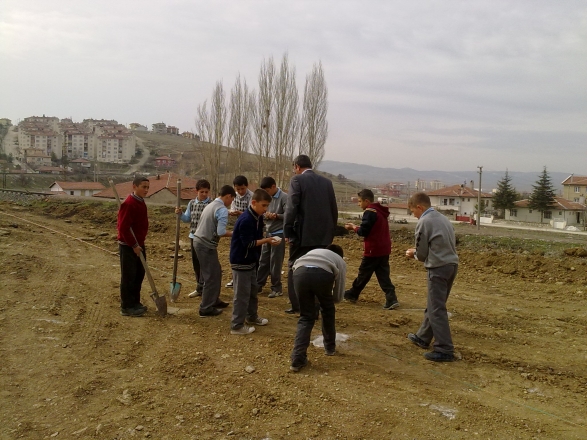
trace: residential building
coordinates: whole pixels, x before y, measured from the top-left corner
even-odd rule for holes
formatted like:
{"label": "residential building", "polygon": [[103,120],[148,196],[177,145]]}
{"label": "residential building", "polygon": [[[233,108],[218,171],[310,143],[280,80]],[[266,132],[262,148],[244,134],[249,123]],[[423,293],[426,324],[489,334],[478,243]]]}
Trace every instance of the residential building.
{"label": "residential building", "polygon": [[553,225],[555,222],[564,223],[565,227],[572,225],[585,225],[585,214],[587,206],[578,202],[570,201],[562,197],[555,197],[550,210],[541,214],[540,212],[529,208],[529,199],[516,201],[513,209],[506,210],[505,215],[505,220],[515,221],[537,223],[541,223],[541,218]]}
{"label": "residential building", "polygon": [[38,148],[30,148],[24,150],[25,163],[30,165],[34,167],[45,166],[51,166],[51,156],[46,154],[44,149]]}
{"label": "residential building", "polygon": [[103,184],[99,182],[78,182],[60,181],[56,181],[50,185],[50,191],[73,196],[91,196],[104,190],[105,188]]}
{"label": "residential building", "polygon": [[200,137],[192,132],[185,131],[180,134],[184,137],[184,138],[197,140],[198,142],[200,139]]}
{"label": "residential building", "polygon": [[167,132],[167,127],[165,123],[161,122],[162,123],[158,123],[152,124],[152,131],[153,133],[166,134]]}
{"label": "residential building", "polygon": [[148,130],[147,126],[142,125],[138,123],[130,123],[129,126],[130,130],[137,131],[142,131],[147,132]]}
{"label": "residential building", "polygon": [[168,126],[167,129],[167,134],[178,135],[179,135],[179,129],[177,127],[173,126]]}
{"label": "residential building", "polygon": [[170,168],[174,166],[175,166],[176,162],[175,160],[168,156],[163,156],[155,158],[154,163],[155,161],[155,166],[159,168]]}
{"label": "residential building", "polygon": [[586,200],[587,194],[587,176],[576,176],[572,174],[562,182],[563,188],[563,193],[562,195],[566,200],[584,204]]}
{"label": "residential building", "polygon": [[[475,207],[478,202],[479,191],[461,184],[450,186],[436,190],[425,192],[430,197],[432,206],[437,210],[449,214],[453,214],[459,217],[471,217],[476,211]],[[492,193],[481,193],[481,199],[486,211],[492,211]]]}
{"label": "residential building", "polygon": [[80,158],[72,160],[68,163],[72,166],[75,166],[88,169],[91,167],[91,162],[88,160],[83,158]]}

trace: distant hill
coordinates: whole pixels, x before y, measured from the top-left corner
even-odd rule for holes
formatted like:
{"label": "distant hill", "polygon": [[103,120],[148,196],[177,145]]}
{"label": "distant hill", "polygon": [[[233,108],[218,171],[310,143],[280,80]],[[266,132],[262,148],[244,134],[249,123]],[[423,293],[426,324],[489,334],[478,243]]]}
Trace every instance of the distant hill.
{"label": "distant hill", "polygon": [[[429,182],[436,180],[442,182],[447,186],[464,183],[469,184],[472,179],[477,188],[479,178],[477,170],[465,171],[452,171],[448,172],[435,170],[427,171],[421,171],[408,168],[397,169],[393,168],[384,168],[352,163],[325,160],[320,163],[319,170],[335,175],[341,174],[348,178],[366,185],[373,185],[391,182],[409,183],[410,187],[414,187],[418,180]],[[542,170],[534,172],[526,172],[508,171],[512,179],[512,184],[518,192],[532,191],[532,186],[537,181]],[[484,170],[482,176],[482,189],[487,192],[497,187],[497,182],[504,177],[505,171],[497,172]],[[562,183],[571,173],[549,172],[550,178],[557,192],[562,190]]]}

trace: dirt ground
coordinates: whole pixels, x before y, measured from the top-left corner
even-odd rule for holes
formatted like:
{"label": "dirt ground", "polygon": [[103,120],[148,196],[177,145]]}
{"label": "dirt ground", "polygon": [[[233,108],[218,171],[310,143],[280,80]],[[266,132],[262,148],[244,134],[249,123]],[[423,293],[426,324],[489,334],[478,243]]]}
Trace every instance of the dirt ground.
{"label": "dirt ground", "polygon": [[[382,310],[383,295],[373,279],[357,304],[342,303],[337,306],[337,331],[350,337],[337,347],[337,356],[325,357],[321,348],[309,347],[310,366],[297,374],[289,372],[289,360],[297,319],[284,313],[288,296],[269,299],[265,290],[260,299],[260,314],[271,322],[247,337],[229,335],[230,308],[217,318],[198,319],[198,300],[186,297],[195,287],[187,243],[188,225],[182,224],[183,257],[178,268],[183,285],[177,313],[163,318],[156,316],[146,280],[143,286],[143,301],[150,309],[142,319],[119,316],[119,266],[115,236],[115,204],[46,202],[27,206],[0,201],[0,439],[36,439],[143,438],[166,439],[470,439],[587,439],[587,259],[565,249],[585,247],[585,237],[482,228],[480,238],[471,226],[457,226],[461,263],[458,277],[448,304],[454,341],[460,361],[439,365],[423,359],[423,351],[406,340],[406,334],[419,328],[425,302],[425,271],[420,263],[406,260],[403,253],[412,244],[412,226],[396,225],[391,267],[401,307],[393,311]],[[149,207],[151,226],[147,241],[148,255],[159,292],[168,294],[172,270],[174,219],[169,208]],[[351,283],[361,258],[362,243],[355,235],[335,238],[344,247],[349,268],[347,283]],[[228,240],[220,244],[225,283],[231,278],[227,258]],[[222,298],[230,302],[232,290],[222,288]]]}

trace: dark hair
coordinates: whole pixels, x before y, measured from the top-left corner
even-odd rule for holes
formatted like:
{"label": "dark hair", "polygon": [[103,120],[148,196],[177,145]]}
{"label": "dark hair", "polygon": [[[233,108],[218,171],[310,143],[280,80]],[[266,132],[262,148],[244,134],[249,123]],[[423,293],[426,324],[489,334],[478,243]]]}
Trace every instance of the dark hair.
{"label": "dark hair", "polygon": [[210,182],[205,179],[201,179],[197,181],[196,186],[196,190],[199,190],[205,188],[210,189],[211,187]]}
{"label": "dark hair", "polygon": [[367,200],[371,202],[374,202],[374,195],[372,191],[368,189],[363,189],[358,193],[358,197],[363,200]]}
{"label": "dark hair", "polygon": [[231,195],[234,197],[236,197],[236,193],[233,187],[229,185],[226,185],[222,186],[219,193],[220,197],[223,197],[227,195]]}
{"label": "dark hair", "polygon": [[263,177],[260,183],[260,188],[264,189],[268,189],[272,187],[274,185],[276,185],[276,182],[274,178],[269,176],[265,176],[267,177]]}
{"label": "dark hair", "polygon": [[431,206],[431,202],[429,196],[423,192],[417,192],[412,195],[409,200],[408,205],[408,206],[412,207],[416,207],[417,205],[421,205],[424,207],[428,208]]}
{"label": "dark hair", "polygon": [[248,180],[245,176],[241,175],[239,175],[234,178],[233,183],[234,186],[239,186],[243,185],[248,187]]}
{"label": "dark hair", "polygon": [[272,198],[267,191],[261,188],[258,188],[253,192],[252,201],[260,202],[262,201],[271,202]]}
{"label": "dark hair", "polygon": [[132,183],[133,185],[138,187],[144,181],[145,181],[149,182],[148,178],[144,176],[138,176],[134,178]]}
{"label": "dark hair", "polygon": [[342,247],[338,245],[334,244],[331,244],[327,246],[326,249],[331,251],[335,253],[341,257],[342,258],[344,257],[344,253]]}
{"label": "dark hair", "polygon": [[312,164],[310,159],[307,155],[301,154],[296,157],[293,162],[293,165],[296,166],[296,165],[303,169],[308,168],[312,168]]}

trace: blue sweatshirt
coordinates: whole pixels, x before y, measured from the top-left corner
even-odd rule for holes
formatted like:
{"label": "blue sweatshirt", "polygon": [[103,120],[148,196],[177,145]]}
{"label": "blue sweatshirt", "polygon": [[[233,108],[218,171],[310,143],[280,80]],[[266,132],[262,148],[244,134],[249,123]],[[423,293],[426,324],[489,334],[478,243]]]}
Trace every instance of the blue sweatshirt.
{"label": "blue sweatshirt", "polygon": [[230,251],[230,261],[232,269],[237,270],[249,270],[254,268],[258,263],[260,256],[261,246],[257,246],[256,242],[263,238],[263,233],[264,225],[262,216],[258,216],[249,206],[238,218],[235,224],[231,240]]}

